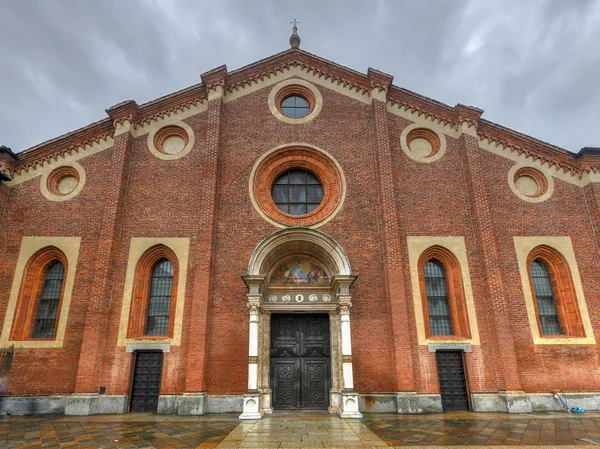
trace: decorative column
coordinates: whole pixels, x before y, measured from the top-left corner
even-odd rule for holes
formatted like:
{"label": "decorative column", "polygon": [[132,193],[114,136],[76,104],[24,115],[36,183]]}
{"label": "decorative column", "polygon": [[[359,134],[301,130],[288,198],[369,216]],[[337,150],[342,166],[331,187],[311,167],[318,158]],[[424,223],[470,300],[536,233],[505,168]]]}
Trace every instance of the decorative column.
{"label": "decorative column", "polygon": [[259,327],[260,311],[262,300],[261,285],[264,277],[260,276],[249,276],[243,278],[249,290],[248,295],[248,306],[250,314],[249,325],[249,347],[248,370],[248,390],[243,399],[243,411],[239,418],[242,419],[259,419],[263,417],[263,412],[260,407],[261,394],[258,388],[259,343]]}
{"label": "decorative column", "polygon": [[341,418],[362,418],[362,414],[359,411],[359,400],[357,392],[354,390],[353,379],[352,349],[351,340],[350,315],[351,302],[350,287],[355,280],[357,276],[348,276],[341,280],[338,276],[335,280],[339,285],[339,291],[337,300],[340,323],[342,376],[341,383],[342,388],[341,397],[341,408],[338,412]]}

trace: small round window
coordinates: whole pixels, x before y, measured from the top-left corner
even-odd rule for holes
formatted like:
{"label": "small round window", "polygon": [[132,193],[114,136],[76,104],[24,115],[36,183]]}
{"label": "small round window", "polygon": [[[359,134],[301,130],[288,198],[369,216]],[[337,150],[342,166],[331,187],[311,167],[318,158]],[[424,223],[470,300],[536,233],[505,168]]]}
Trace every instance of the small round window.
{"label": "small round window", "polygon": [[290,95],[285,97],[281,103],[281,112],[287,117],[296,119],[306,117],[310,112],[310,105],[308,101],[305,97],[298,95]]}
{"label": "small round window", "polygon": [[311,172],[304,170],[291,170],[284,173],[277,178],[272,187],[272,196],[273,200],[280,210],[291,215],[304,215],[314,211],[321,203],[323,199],[323,187],[319,179]]}

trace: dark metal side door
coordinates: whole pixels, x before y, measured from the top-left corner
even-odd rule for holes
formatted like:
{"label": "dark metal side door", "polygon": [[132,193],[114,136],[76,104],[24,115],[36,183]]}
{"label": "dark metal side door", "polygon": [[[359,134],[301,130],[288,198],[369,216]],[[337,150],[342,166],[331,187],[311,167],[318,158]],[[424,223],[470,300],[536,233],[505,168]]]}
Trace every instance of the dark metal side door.
{"label": "dark metal side door", "polygon": [[462,351],[438,351],[436,354],[441,397],[442,401],[442,407],[444,411],[457,410],[469,410],[469,404],[467,386],[464,368]]}
{"label": "dark metal side door", "polygon": [[137,352],[135,358],[134,371],[132,383],[130,409],[131,412],[157,412],[158,400],[160,392],[161,376],[162,372],[163,356],[163,352]]}
{"label": "dark metal side door", "polygon": [[278,409],[327,409],[329,404],[330,364],[329,315],[275,314],[272,316],[271,335],[271,384],[273,391],[273,408]]}

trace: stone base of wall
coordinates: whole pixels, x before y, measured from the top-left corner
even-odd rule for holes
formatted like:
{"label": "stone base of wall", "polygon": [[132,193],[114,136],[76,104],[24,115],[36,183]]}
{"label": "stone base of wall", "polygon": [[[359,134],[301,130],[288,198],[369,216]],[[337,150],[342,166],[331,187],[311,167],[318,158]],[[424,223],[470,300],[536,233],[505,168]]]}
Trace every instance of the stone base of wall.
{"label": "stone base of wall", "polygon": [[[84,416],[85,415],[126,413],[128,409],[128,397],[124,395],[75,394],[67,396],[11,397],[0,399],[0,415],[59,414]],[[471,393],[471,406],[473,411],[478,412],[528,413],[563,410],[560,403],[549,393],[500,392],[496,393]],[[184,416],[202,415],[208,413],[241,413],[243,408],[243,395],[209,395],[205,393],[187,393],[179,395],[163,395],[159,397],[158,414],[174,414]],[[437,394],[418,394],[414,392],[398,392],[382,394],[359,394],[359,410],[364,413],[388,413],[409,414],[442,413],[441,395]],[[569,406],[581,406],[587,411],[600,411],[600,392],[588,393],[562,393]]]}
{"label": "stone base of wall", "polygon": [[[475,393],[471,394],[471,402],[472,410],[476,412],[492,412],[525,413],[551,411],[561,411],[562,407],[558,400],[550,393],[501,392],[496,393]],[[585,410],[594,411],[600,410],[600,393],[596,392],[588,393],[561,393],[566,402],[569,407],[576,406],[583,407]]]}

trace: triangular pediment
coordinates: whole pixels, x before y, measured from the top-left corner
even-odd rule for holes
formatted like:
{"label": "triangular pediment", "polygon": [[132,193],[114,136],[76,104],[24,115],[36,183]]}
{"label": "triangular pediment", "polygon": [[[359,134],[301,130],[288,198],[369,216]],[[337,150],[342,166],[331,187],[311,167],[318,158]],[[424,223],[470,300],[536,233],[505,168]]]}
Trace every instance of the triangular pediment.
{"label": "triangular pediment", "polygon": [[427,122],[454,138],[461,134],[463,122],[475,127],[480,147],[510,159],[525,159],[545,165],[570,177],[582,177],[587,173],[597,177],[600,170],[600,154],[596,151],[583,151],[578,155],[480,118],[483,111],[476,108],[459,105],[453,107],[394,85],[392,76],[372,69],[362,73],[297,48],[292,48],[230,72],[223,65],[201,75],[202,82],[179,91],[140,105],[132,101],[125,101],[107,109],[107,118],[14,155],[7,152],[0,152],[0,164],[8,171],[28,179],[37,174],[23,175],[33,168],[64,159],[81,157],[111,147],[117,126],[125,120],[133,122],[132,133],[136,136],[146,134],[151,127],[166,123],[171,119],[181,120],[206,110],[213,91],[221,88],[223,101],[227,103],[290,78],[301,78],[318,86],[330,89],[366,104],[370,104],[374,100],[385,101],[388,112],[401,116],[413,122]]}

